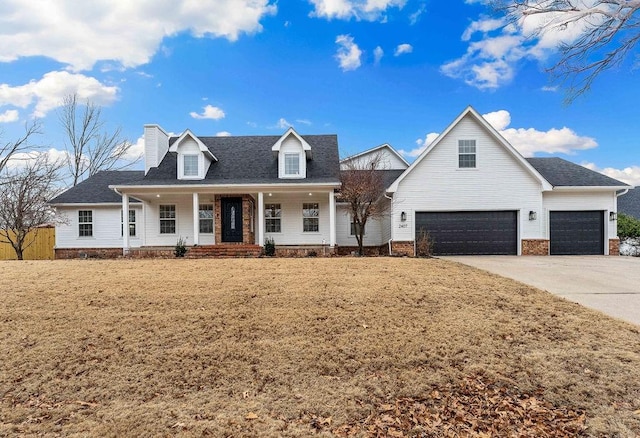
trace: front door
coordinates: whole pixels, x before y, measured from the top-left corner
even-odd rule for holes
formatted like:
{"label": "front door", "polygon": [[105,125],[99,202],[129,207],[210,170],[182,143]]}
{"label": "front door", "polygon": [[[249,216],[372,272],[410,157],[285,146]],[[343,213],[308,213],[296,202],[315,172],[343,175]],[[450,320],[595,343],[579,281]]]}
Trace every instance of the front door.
{"label": "front door", "polygon": [[232,197],[230,198],[221,198],[222,216],[222,237],[221,235],[222,242],[243,242],[242,217],[242,197]]}

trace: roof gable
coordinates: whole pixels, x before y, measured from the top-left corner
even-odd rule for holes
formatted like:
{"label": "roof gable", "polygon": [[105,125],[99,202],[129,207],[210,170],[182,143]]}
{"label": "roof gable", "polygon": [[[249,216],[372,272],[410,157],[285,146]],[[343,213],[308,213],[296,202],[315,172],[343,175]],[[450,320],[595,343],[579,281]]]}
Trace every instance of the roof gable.
{"label": "roof gable", "polygon": [[280,152],[281,147],[283,142],[291,135],[295,137],[302,145],[303,151],[305,152],[306,158],[310,160],[312,157],[312,149],[310,144],[291,127],[275,142],[275,143],[272,147],[272,151],[276,152]]}
{"label": "roof gable", "polygon": [[[383,154],[383,160],[389,162],[389,167],[384,169],[391,170],[403,170],[409,167],[409,163],[390,145],[385,143],[351,156],[345,158],[340,161],[342,168],[346,167],[348,163],[355,162],[366,161],[368,154],[372,156],[378,153]],[[384,155],[390,154],[390,158],[385,160]],[[394,165],[391,161],[396,161],[400,165]]]}
{"label": "roof gable", "polygon": [[520,164],[522,168],[541,184],[543,190],[552,190],[551,184],[509,143],[472,107],[468,106],[437,138],[433,141],[387,190],[392,193],[397,191],[399,183],[419,165],[451,132],[465,117],[470,117],[480,125],[495,141],[500,146]]}
{"label": "roof gable", "polygon": [[178,152],[179,147],[185,140],[190,139],[194,141],[198,147],[201,152],[202,152],[212,160],[217,162],[217,159],[214,154],[210,151],[204,143],[188,129],[186,129],[171,145],[169,148],[169,152]]}

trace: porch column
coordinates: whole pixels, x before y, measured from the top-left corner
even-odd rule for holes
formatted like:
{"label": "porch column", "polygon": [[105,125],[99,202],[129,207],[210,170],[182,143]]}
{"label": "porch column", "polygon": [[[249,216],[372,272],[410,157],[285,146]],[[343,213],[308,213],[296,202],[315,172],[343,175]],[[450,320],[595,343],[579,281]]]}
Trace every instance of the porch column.
{"label": "porch column", "polygon": [[129,194],[122,194],[122,225],[123,247],[123,256],[128,255],[129,251]]}
{"label": "porch column", "polygon": [[336,214],[335,195],[333,189],[329,193],[329,221],[330,239],[329,243],[331,248],[335,247],[336,241]]}
{"label": "porch column", "polygon": [[193,244],[198,246],[199,242],[199,195],[196,191],[193,194],[193,234],[194,232],[193,239]]}
{"label": "porch column", "polygon": [[257,207],[258,211],[258,222],[256,240],[256,244],[260,246],[264,246],[264,196],[263,192],[258,192],[258,203]]}

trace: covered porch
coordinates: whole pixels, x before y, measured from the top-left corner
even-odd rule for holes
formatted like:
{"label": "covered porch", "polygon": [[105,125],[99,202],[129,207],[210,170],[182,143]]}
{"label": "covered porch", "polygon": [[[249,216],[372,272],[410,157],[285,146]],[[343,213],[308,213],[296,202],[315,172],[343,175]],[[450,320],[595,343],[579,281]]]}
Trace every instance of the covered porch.
{"label": "covered porch", "polygon": [[[336,224],[334,187],[298,187],[294,188],[268,187],[253,190],[231,187],[118,187],[117,191],[122,195],[122,205],[123,217],[128,217],[130,198],[140,199],[143,205],[142,218],[138,218],[142,249],[171,248],[181,240],[196,253],[207,253],[203,247],[252,246],[263,247],[266,239],[272,239],[280,252],[314,248],[332,253],[336,243]],[[123,232],[123,254],[127,255],[130,251],[130,236]]]}

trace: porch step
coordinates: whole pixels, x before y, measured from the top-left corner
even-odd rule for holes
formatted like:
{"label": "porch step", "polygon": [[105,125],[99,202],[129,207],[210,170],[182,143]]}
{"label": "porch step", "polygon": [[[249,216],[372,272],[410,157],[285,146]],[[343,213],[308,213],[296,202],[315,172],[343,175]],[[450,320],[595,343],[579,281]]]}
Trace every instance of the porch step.
{"label": "porch step", "polygon": [[244,244],[221,244],[219,245],[202,245],[190,247],[185,257],[188,258],[217,258],[250,257],[257,257],[261,255],[262,251],[262,247],[258,245]]}

